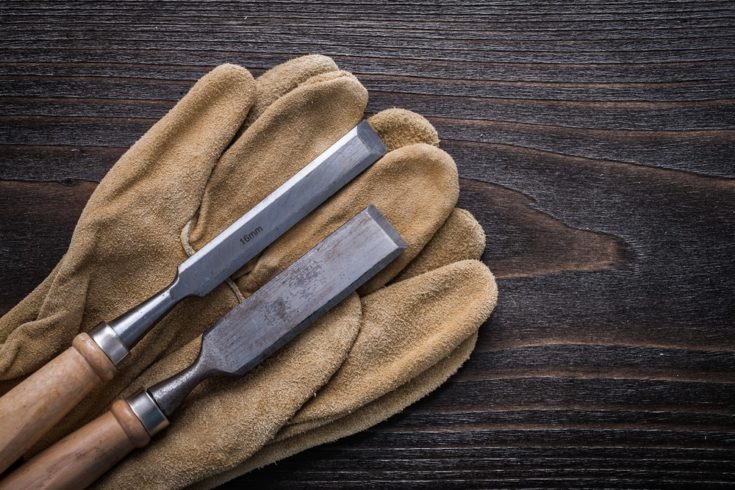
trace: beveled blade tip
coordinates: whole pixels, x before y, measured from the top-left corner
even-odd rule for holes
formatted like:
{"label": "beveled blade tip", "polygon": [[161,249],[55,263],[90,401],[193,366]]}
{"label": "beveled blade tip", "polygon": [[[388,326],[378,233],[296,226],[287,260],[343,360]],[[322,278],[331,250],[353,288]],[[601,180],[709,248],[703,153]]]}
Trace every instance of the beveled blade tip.
{"label": "beveled blade tip", "polygon": [[378,226],[382,229],[401,251],[406,250],[407,245],[395,228],[391,225],[382,213],[378,209],[375,205],[371,204],[365,210]]}

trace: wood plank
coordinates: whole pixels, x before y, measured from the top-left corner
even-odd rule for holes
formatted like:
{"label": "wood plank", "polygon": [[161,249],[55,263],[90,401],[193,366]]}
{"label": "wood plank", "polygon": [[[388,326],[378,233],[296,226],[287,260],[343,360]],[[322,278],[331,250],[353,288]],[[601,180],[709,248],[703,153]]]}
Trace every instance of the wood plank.
{"label": "wood plank", "polygon": [[240,478],[226,487],[303,488],[590,488],[633,488],[732,487],[735,482],[735,300],[735,172],[732,151],[735,140],[735,5],[730,1],[642,0],[434,2],[344,1],[139,1],[74,3],[10,1],[0,4],[0,40],[5,48],[0,72],[0,275],[8,286],[0,294],[0,311],[7,311],[45,277],[64,252],[76,220],[91,192],[120,155],[178,100],[198,78],[220,62],[237,62],[258,74],[277,63],[310,51],[330,55],[344,68],[355,72],[371,92],[370,113],[397,105],[425,114],[441,133],[442,147],[455,157],[461,178],[460,204],[474,213],[489,236],[484,259],[499,279],[500,304],[481,332],[476,350],[463,368],[440,389],[393,418],[367,431],[306,452]]}

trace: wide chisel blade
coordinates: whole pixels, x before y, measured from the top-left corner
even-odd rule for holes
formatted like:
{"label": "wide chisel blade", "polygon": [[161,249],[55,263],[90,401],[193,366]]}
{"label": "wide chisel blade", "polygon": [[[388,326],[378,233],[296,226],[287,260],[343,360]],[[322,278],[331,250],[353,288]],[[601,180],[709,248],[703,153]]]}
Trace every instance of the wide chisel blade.
{"label": "wide chisel blade", "polygon": [[399,235],[375,207],[371,206],[353,218],[223,317],[218,323],[204,334],[200,356],[196,363],[188,370],[187,375],[164,382],[152,388],[149,392],[164,412],[168,414],[188,392],[182,385],[197,384],[199,376],[215,374],[242,375],[295,336],[314,320],[342,300],[396,257],[406,247]]}

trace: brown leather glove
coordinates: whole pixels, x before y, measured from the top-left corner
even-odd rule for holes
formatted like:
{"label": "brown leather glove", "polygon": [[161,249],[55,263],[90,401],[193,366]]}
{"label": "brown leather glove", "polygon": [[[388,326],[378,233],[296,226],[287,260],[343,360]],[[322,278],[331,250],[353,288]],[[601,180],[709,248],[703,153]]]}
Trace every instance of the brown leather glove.
{"label": "brown leather glove", "polygon": [[[382,287],[409,264],[432,260],[417,257],[451,214],[457,195],[457,173],[451,158],[436,147],[436,133],[424,119],[407,111],[391,110],[372,117],[371,122],[392,151],[238,273],[234,284],[221,286],[205,298],[185,300],[144,338],[122,365],[115,381],[96,391],[45,440],[46,444],[102,412],[114,397],[129,394],[172,373],[194,359],[201,332],[234,305],[369,203],[377,205],[409,245],[407,251],[379,276],[346,301],[257,370],[240,380],[222,379],[204,383],[184,402],[171,427],[146,449],[134,454],[101,480],[100,486],[129,487],[179,487],[235,469],[271,440],[290,419],[293,427],[310,429],[343,416],[345,406],[359,407],[425,372],[472,336],[494,305],[494,284],[488,271],[476,261],[454,263],[387,288]],[[226,64],[207,75],[112,168],[90,199],[75,230],[69,250],[46,281],[0,321],[0,375],[14,383],[67,346],[73,336],[115,316],[167,285],[179,263],[301,168],[362,118],[368,94],[353,76],[339,70],[329,58],[314,56],[293,60],[266,73],[255,82],[244,69]],[[343,406],[311,407],[295,418],[296,412],[351,358],[392,367],[389,384],[342,397],[344,380],[354,378],[347,363],[326,389],[324,400],[343,400]],[[407,332],[433,333],[429,342],[393,344],[396,327]],[[374,386],[369,379],[358,377],[364,387]]]}

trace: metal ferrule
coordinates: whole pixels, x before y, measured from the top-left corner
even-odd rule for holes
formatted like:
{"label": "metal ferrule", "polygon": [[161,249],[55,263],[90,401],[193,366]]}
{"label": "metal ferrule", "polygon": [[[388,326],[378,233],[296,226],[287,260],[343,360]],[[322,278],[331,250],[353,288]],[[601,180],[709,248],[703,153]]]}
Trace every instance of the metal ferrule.
{"label": "metal ferrule", "polygon": [[177,289],[180,284],[177,277],[173,283],[163,290],[111,321],[102,323],[89,334],[92,338],[105,353],[115,365],[125,358],[130,350],[148,331],[155,323],[169,311],[181,298],[177,293]]}
{"label": "metal ferrule", "polygon": [[178,274],[173,283],[148,299],[128,311],[114,320],[109,322],[110,327],[114,330],[121,340],[124,345],[129,349],[133,347],[157,321],[170,311],[173,307],[183,296],[177,294],[179,285]]}
{"label": "metal ferrule", "polygon": [[134,395],[126,400],[132,410],[141,422],[150,436],[153,436],[165,428],[169,425],[169,421],[165,415],[161,410],[147,391],[143,391]]}
{"label": "metal ferrule", "polygon": [[99,346],[112,362],[115,365],[119,364],[128,354],[129,351],[113,328],[108,324],[103,322],[90,333],[90,335],[94,342]]}

